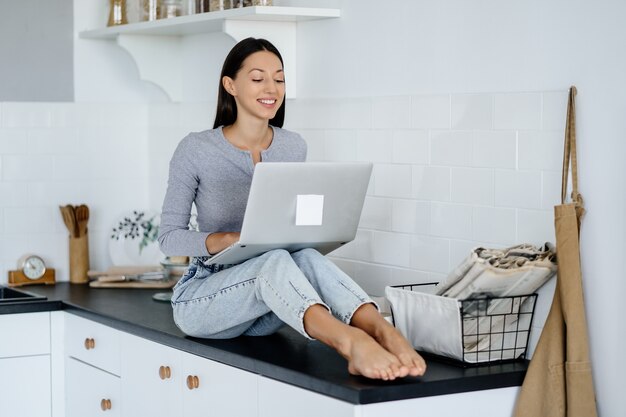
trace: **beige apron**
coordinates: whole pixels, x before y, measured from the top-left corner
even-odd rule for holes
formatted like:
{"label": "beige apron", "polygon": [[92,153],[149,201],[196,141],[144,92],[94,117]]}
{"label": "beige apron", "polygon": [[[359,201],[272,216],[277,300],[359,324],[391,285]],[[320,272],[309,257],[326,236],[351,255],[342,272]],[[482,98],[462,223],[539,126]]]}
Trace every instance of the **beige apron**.
{"label": "beige apron", "polygon": [[[575,120],[575,102],[576,88],[572,86],[569,93],[563,165],[561,205],[555,206],[556,247],[558,268],[556,288],[551,308],[536,349],[533,356],[517,401],[515,417],[596,417],[597,413],[589,355],[587,329],[583,298],[579,243],[580,221],[584,212],[582,196],[578,193],[577,172]],[[570,164],[572,173],[572,203],[565,204],[569,170]]]}

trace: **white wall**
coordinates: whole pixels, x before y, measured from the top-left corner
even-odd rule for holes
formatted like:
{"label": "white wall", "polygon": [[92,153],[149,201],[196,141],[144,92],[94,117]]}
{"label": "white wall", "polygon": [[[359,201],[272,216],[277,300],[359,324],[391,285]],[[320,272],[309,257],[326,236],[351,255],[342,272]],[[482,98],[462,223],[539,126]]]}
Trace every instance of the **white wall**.
{"label": "white wall", "polygon": [[[619,324],[621,298],[626,289],[623,273],[626,248],[625,170],[622,159],[626,152],[626,119],[622,116],[626,111],[626,56],[621,51],[626,50],[626,3],[619,1],[586,2],[578,1],[404,1],[390,3],[365,0],[361,1],[342,1],[342,19],[302,24],[298,31],[298,93],[300,98],[375,97],[403,96],[430,93],[488,93],[564,91],[573,83],[578,87],[578,122],[580,186],[588,211],[582,226],[582,265],[596,387],[600,411],[602,416],[620,416],[626,414],[626,407],[621,397],[619,378],[626,370],[620,354],[626,341],[626,326]],[[381,115],[373,114],[372,120],[380,119]]]}
{"label": "white wall", "polygon": [[117,103],[10,103],[0,103],[0,283],[7,283],[7,270],[16,269],[17,258],[26,253],[38,253],[56,272],[56,280],[67,281],[69,276],[68,245],[68,234],[59,210],[60,205],[85,203],[90,207],[89,238],[91,269],[102,270],[110,265],[108,246],[110,231],[120,216],[125,215],[132,209],[146,209],[148,205],[148,154],[147,150],[148,110],[145,105]]}

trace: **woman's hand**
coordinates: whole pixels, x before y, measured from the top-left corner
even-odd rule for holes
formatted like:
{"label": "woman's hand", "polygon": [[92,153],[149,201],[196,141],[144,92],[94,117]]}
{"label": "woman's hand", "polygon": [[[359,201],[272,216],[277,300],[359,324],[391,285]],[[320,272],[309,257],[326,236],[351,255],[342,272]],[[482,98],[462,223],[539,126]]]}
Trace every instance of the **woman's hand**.
{"label": "woman's hand", "polygon": [[209,235],[206,240],[205,244],[209,254],[213,255],[220,252],[224,249],[230,246],[238,241],[240,237],[240,232],[217,232]]}

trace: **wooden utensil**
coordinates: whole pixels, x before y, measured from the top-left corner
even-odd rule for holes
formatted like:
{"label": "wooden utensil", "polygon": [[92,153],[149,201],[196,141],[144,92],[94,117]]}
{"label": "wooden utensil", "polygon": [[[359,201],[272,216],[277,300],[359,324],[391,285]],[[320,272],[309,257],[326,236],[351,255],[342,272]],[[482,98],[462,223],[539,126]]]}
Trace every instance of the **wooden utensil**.
{"label": "wooden utensil", "polygon": [[73,206],[68,204],[69,205],[61,206],[59,207],[65,224],[69,232],[71,237],[77,237],[77,224],[74,210]]}
{"label": "wooden utensil", "polygon": [[86,235],[87,231],[87,226],[89,218],[89,208],[85,204],[81,204],[75,208],[75,213],[77,226],[77,230],[78,236],[82,236]]}

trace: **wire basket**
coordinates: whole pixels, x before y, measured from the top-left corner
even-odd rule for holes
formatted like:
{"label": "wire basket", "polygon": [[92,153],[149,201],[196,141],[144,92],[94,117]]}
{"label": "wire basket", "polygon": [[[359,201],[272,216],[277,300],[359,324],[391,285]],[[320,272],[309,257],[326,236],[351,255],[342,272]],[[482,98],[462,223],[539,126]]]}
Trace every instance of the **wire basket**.
{"label": "wire basket", "polygon": [[[460,321],[460,334],[453,339],[462,345],[462,356],[454,357],[443,355],[428,351],[428,347],[420,343],[420,348],[431,355],[439,356],[458,364],[469,365],[487,364],[525,359],[537,297],[537,293],[527,295],[496,297],[488,295],[462,300],[455,300],[433,295],[426,295],[432,300],[442,299],[447,303],[456,301],[458,308],[458,317]],[[424,286],[433,284],[415,284],[395,286],[391,287],[410,291],[423,292]],[[396,310],[402,305],[392,306],[391,313],[395,325],[397,315],[403,313]],[[449,325],[454,328],[454,323],[440,323],[441,326]],[[428,315],[428,310],[423,312]],[[415,329],[419,333],[421,329]]]}

